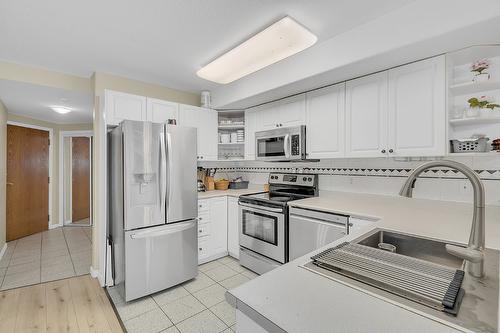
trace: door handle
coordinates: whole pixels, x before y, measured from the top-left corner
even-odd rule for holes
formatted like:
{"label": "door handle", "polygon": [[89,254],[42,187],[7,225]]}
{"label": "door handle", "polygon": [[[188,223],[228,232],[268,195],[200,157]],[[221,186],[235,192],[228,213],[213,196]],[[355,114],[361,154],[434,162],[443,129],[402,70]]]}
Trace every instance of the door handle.
{"label": "door handle", "polygon": [[289,146],[290,146],[289,142],[290,140],[290,136],[291,135],[287,134],[284,139],[284,149],[285,157],[288,158],[290,157],[290,151]]}
{"label": "door handle", "polygon": [[181,223],[176,223],[176,224],[163,229],[163,230],[150,230],[129,235],[131,239],[139,239],[155,237],[162,236],[179,232],[187,230],[191,228],[196,225],[196,221],[191,221],[187,222]]}
{"label": "door handle", "polygon": [[[165,140],[165,136],[163,132],[160,136],[160,201],[162,216],[165,212],[166,215],[166,181],[167,183],[166,174],[166,163]],[[166,217],[165,215],[165,219],[166,221]]]}
{"label": "door handle", "polygon": [[7,182],[6,185],[7,185],[11,186],[15,184],[11,182]]}

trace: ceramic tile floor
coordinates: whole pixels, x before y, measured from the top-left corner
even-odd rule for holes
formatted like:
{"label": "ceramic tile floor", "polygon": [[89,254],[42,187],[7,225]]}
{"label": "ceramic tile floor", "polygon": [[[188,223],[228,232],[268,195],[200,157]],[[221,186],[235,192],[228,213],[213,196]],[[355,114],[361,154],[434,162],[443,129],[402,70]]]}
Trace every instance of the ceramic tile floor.
{"label": "ceramic tile floor", "polygon": [[53,229],[32,235],[7,243],[7,248],[0,262],[0,290],[4,290],[50,281],[81,275],[88,274],[91,263],[91,227],[75,227],[71,226]]}
{"label": "ceramic tile floor", "polygon": [[166,333],[194,333],[198,332],[209,333],[223,332],[228,333],[235,331],[235,310],[225,299],[224,295],[227,289],[234,288],[256,277],[255,273],[239,265],[238,261],[231,257],[225,257],[199,266],[199,275],[194,279],[183,284],[135,301],[126,304],[115,288],[108,288],[108,292],[128,333],[155,333],[159,332]]}

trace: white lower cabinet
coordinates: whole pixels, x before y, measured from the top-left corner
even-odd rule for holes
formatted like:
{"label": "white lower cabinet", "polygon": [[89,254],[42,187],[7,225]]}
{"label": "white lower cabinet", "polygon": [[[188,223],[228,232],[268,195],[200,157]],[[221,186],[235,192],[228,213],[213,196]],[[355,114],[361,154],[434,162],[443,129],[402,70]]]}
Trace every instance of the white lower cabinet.
{"label": "white lower cabinet", "polygon": [[234,197],[228,197],[227,212],[227,233],[228,237],[227,241],[228,251],[229,255],[235,258],[239,259],[239,215],[238,198]]}
{"label": "white lower cabinet", "polygon": [[199,264],[207,262],[228,255],[227,242],[227,229],[228,225],[227,220],[227,197],[215,197],[217,198],[203,199],[198,200],[198,260]]}

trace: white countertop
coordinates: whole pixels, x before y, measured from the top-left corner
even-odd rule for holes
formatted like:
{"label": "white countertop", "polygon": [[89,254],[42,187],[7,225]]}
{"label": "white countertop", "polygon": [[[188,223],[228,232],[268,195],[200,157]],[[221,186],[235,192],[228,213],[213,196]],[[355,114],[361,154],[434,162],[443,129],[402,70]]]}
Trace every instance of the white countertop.
{"label": "white countertop", "polygon": [[[381,227],[466,244],[469,236],[473,205],[461,203],[353,193],[321,191],[319,197],[289,202],[291,206],[320,210],[379,220],[373,226],[344,238],[293,261],[229,291],[230,295],[235,297],[237,308],[246,313],[250,312],[269,323],[273,323],[272,327],[288,332],[455,332],[453,328],[437,320],[433,320],[399,306],[306,270],[300,266],[310,261],[310,256],[344,241],[348,241],[376,227]],[[486,209],[486,246],[500,249],[500,207],[489,205]]]}
{"label": "white countertop", "polygon": [[240,195],[256,193],[260,192],[264,192],[264,190],[263,185],[261,185],[249,184],[249,188],[247,189],[237,189],[219,190],[215,190],[203,192],[198,192],[198,199],[206,199],[216,197],[224,196],[228,196],[239,197]]}

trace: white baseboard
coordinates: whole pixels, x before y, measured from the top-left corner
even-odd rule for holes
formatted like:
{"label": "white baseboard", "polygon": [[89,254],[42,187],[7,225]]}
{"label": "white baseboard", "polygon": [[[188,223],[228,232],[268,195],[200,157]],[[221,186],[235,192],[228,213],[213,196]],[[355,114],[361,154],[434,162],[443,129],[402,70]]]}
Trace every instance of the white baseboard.
{"label": "white baseboard", "polygon": [[5,254],[7,247],[7,241],[2,248],[0,252],[0,260],[2,259],[4,254]]}
{"label": "white baseboard", "polygon": [[53,229],[64,226],[60,223],[58,224],[50,224],[49,226],[49,230]]}
{"label": "white baseboard", "polygon": [[103,286],[104,288],[105,284],[104,278],[102,274],[100,274],[100,271],[95,269],[91,266],[90,269],[90,273],[91,277],[96,278],[97,278],[102,288]]}

